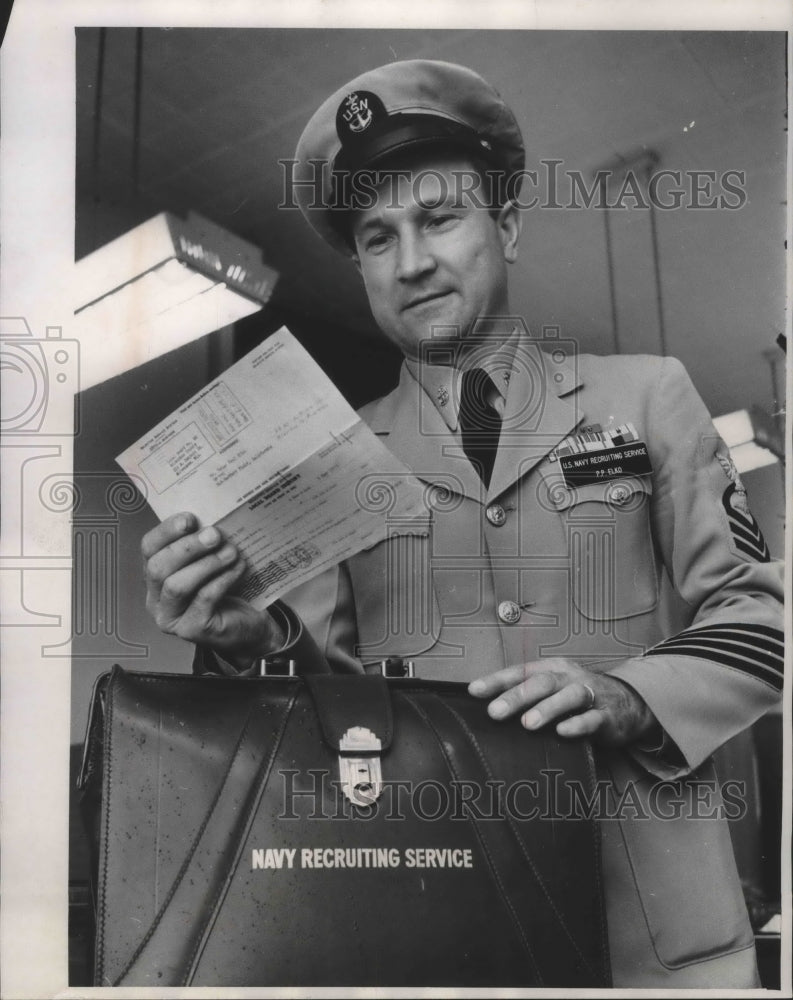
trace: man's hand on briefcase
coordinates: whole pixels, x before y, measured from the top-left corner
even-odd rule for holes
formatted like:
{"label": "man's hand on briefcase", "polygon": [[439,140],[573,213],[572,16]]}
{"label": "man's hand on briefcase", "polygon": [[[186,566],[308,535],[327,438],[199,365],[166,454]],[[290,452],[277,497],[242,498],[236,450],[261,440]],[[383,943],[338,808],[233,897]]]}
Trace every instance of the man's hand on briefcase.
{"label": "man's hand on briefcase", "polygon": [[284,637],[272,617],[230,592],[242,577],[246,567],[245,560],[231,543],[225,542],[220,531],[213,526],[199,530],[195,517],[188,513],[180,513],[167,519],[146,534],[141,542],[147,591],[146,607],[160,629],[194,643],[212,647],[234,666],[243,670],[256,657],[283,645]]}
{"label": "man's hand on briefcase", "polygon": [[534,730],[555,722],[557,733],[564,738],[589,737],[604,745],[619,746],[640,741],[655,742],[661,731],[655,716],[637,692],[627,684],[611,676],[592,672],[567,659],[551,658],[505,669],[473,681],[469,686],[470,693],[481,698],[495,698],[488,706],[488,712],[494,719],[504,719],[521,712],[521,722],[527,729]]}

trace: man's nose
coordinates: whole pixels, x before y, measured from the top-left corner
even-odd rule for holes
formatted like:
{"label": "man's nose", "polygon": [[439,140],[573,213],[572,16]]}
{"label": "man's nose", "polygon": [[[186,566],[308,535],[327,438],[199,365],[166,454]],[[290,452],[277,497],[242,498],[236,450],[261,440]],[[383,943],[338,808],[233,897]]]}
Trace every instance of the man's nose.
{"label": "man's nose", "polygon": [[416,233],[404,233],[400,235],[397,262],[397,279],[403,282],[413,281],[432,271],[435,267],[435,260],[422,236]]}

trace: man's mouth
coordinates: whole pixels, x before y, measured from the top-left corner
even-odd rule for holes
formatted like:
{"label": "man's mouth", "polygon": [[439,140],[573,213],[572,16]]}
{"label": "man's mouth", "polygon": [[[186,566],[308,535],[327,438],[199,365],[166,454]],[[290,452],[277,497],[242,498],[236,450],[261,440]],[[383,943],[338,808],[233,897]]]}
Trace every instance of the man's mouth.
{"label": "man's mouth", "polygon": [[446,298],[450,293],[449,291],[438,291],[434,292],[430,292],[415,296],[402,309],[407,310],[415,308],[431,302]]}

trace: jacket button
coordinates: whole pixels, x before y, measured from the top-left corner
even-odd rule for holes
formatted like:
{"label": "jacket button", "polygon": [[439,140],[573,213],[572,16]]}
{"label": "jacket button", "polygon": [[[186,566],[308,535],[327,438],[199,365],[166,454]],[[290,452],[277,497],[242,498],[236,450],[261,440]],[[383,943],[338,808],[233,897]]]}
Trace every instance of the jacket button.
{"label": "jacket button", "polygon": [[498,504],[492,504],[486,508],[486,516],[488,521],[495,526],[502,526],[506,520],[506,513],[504,508]]}
{"label": "jacket button", "polygon": [[521,610],[518,604],[513,601],[504,601],[499,604],[497,611],[498,616],[502,622],[509,624],[514,624],[521,618]]}
{"label": "jacket button", "polygon": [[630,496],[630,491],[625,485],[616,485],[611,491],[610,497],[611,501],[617,504],[623,504],[627,502]]}

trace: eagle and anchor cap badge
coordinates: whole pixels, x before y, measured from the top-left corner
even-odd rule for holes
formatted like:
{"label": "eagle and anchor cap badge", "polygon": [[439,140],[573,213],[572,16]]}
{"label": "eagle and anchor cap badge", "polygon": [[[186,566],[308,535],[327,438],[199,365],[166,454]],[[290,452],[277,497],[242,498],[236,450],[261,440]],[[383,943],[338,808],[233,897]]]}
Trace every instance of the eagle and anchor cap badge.
{"label": "eagle and anchor cap badge", "polygon": [[337,112],[336,129],[343,144],[345,135],[355,136],[359,135],[371,126],[375,119],[375,113],[380,120],[387,114],[381,100],[373,93],[366,91],[349,93],[341,103]]}
{"label": "eagle and anchor cap badge", "polygon": [[[523,140],[517,121],[496,90],[472,69],[436,60],[412,60],[390,63],[359,75],[331,95],[312,116],[297,143],[294,196],[306,220],[328,243],[348,255],[350,249],[338,227],[339,213],[333,211],[338,176],[373,167],[387,156],[424,147],[436,149],[461,149],[477,155],[494,168],[520,177],[525,163]],[[322,202],[317,201],[318,189],[323,193]]]}

